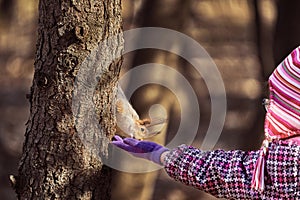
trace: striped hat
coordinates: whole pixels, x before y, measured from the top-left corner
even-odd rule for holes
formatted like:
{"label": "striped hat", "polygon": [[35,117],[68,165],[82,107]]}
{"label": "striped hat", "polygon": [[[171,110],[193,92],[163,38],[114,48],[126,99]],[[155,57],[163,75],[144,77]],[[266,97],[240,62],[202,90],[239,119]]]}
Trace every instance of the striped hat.
{"label": "striped hat", "polygon": [[264,182],[266,157],[270,141],[283,139],[295,136],[300,134],[300,45],[277,67],[269,78],[269,83],[270,97],[265,120],[265,139],[260,150],[260,154],[256,162],[254,169],[251,183],[251,187],[256,190],[263,191],[265,186]]}
{"label": "striped hat", "polygon": [[266,138],[270,140],[277,139],[282,139],[297,135],[300,135],[300,45],[277,67],[269,78],[270,103],[268,106],[268,111],[266,115],[265,122],[265,134]]}

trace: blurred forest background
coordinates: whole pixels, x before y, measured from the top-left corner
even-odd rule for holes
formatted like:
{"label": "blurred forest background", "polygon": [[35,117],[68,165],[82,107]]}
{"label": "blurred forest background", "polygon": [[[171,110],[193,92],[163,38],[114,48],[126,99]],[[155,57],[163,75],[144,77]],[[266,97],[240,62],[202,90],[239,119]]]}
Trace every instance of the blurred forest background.
{"label": "blurred forest background", "polygon": [[[153,26],[169,28],[188,35],[197,41],[202,45],[214,60],[223,78],[226,90],[227,100],[227,114],[224,128],[216,148],[249,150],[259,148],[263,136],[262,131],[264,116],[264,111],[261,105],[262,98],[266,96],[266,80],[276,65],[293,49],[300,44],[300,29],[298,25],[300,0],[153,0],[123,0],[123,8],[124,30],[139,27]],[[29,114],[29,103],[26,97],[31,85],[33,74],[38,8],[38,0],[0,0],[0,107],[1,111],[0,120],[0,198],[4,200],[16,199],[14,191],[10,186],[8,176],[17,173],[18,162],[20,158],[26,125]],[[164,171],[160,171],[143,174],[134,174],[115,172],[113,183],[113,199],[146,199],[186,200],[215,199],[197,190],[177,183],[169,178]],[[122,73],[132,67],[151,62],[159,63],[174,67],[187,78],[197,93],[201,111],[201,118],[199,132],[194,142],[194,146],[199,146],[208,127],[210,116],[210,103],[209,96],[204,82],[200,75],[195,75],[192,67],[185,61],[172,54],[155,50],[144,50],[131,53],[125,56]],[[168,130],[154,140],[162,143],[169,140],[176,131],[177,125],[180,120],[177,102],[172,98],[158,98],[173,95],[165,89],[154,86],[150,86],[137,91],[131,99],[138,112],[143,116],[147,116],[147,110],[152,103],[159,103],[164,105],[170,115]],[[144,98],[147,92],[151,95]]]}

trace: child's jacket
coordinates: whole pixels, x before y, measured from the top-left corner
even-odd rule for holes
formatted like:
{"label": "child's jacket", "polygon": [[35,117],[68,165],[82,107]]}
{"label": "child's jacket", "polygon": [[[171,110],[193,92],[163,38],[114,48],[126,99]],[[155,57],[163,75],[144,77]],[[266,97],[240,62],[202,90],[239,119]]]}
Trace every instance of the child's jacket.
{"label": "child's jacket", "polygon": [[259,151],[250,151],[246,152],[238,150],[229,151],[219,150],[209,151],[205,152],[195,148],[183,145],[171,151],[165,158],[165,168],[167,173],[174,179],[209,193],[219,198],[236,199],[288,199],[300,199],[300,146],[289,144],[283,141],[276,141],[269,145],[266,162],[265,187],[262,193],[255,189],[251,188],[251,182],[256,161],[259,155]]}

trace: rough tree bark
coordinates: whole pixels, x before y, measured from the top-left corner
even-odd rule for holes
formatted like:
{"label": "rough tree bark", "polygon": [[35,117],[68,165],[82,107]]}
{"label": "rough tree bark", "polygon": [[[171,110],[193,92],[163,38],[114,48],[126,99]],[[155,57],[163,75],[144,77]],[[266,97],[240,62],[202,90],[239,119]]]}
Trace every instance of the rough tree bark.
{"label": "rough tree bark", "polygon": [[[19,174],[15,179],[15,188],[19,199],[110,199],[110,184],[111,172],[109,168],[104,166],[100,158],[96,153],[103,154],[107,152],[108,143],[115,131],[114,108],[113,104],[116,84],[118,77],[122,60],[120,57],[123,46],[123,39],[121,34],[121,0],[85,0],[81,1],[71,0],[39,0],[39,13],[38,36],[35,63],[35,72],[31,92],[28,96],[31,104],[30,113],[26,131],[22,157],[19,166]],[[106,39],[112,36],[116,36],[111,41]]]}

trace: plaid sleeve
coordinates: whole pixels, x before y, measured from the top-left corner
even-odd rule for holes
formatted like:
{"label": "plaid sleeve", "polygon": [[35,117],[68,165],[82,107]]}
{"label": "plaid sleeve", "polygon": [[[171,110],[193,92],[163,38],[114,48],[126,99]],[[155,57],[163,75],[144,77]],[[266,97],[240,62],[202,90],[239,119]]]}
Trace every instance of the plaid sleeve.
{"label": "plaid sleeve", "polygon": [[220,198],[227,198],[246,199],[250,196],[254,199],[258,194],[251,190],[250,187],[252,177],[252,173],[258,153],[254,151],[250,152],[246,152],[238,150],[230,151],[219,150],[209,151],[202,151],[191,146],[181,145],[170,152],[165,158],[165,171],[174,179],[188,185],[204,191]]}

